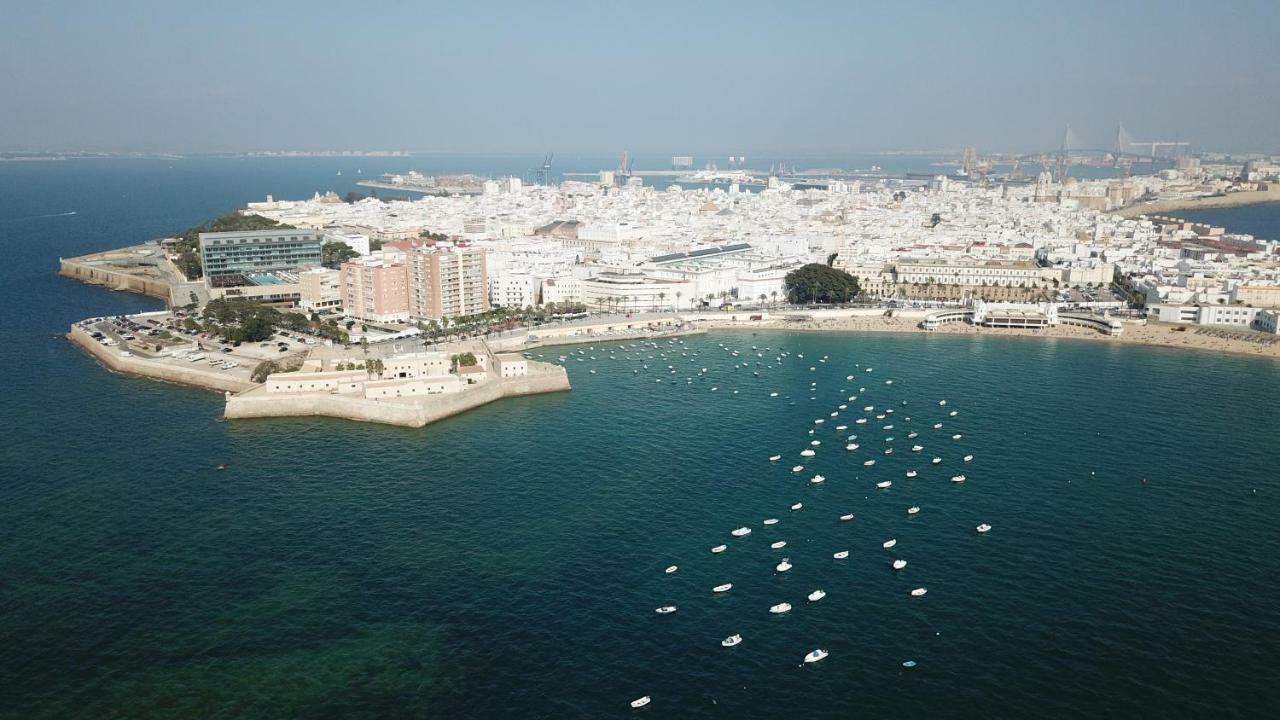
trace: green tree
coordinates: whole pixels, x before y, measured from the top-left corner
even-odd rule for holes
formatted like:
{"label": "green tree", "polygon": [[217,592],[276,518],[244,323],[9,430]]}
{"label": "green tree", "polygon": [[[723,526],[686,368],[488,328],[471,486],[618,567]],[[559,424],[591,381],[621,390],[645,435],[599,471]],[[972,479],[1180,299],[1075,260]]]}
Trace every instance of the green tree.
{"label": "green tree", "polygon": [[344,261],[354,258],[359,257],[359,253],[345,243],[341,242],[331,241],[323,244],[322,249],[322,258],[321,263],[325,268],[335,269],[339,268]]}
{"label": "green tree", "polygon": [[812,263],[786,274],[785,283],[788,300],[794,304],[813,303],[845,303],[855,298],[861,292],[857,279],[845,272],[819,263]]}

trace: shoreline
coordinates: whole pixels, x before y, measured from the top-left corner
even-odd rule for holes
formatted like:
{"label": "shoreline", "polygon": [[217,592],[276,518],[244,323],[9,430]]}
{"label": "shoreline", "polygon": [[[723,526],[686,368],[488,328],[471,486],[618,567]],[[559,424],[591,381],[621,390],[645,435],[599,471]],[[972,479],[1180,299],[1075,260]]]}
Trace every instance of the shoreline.
{"label": "shoreline", "polygon": [[[1126,323],[1123,336],[1109,336],[1079,327],[1059,326],[1043,330],[991,329],[964,324],[945,325],[941,328],[927,331],[917,325],[904,322],[871,321],[844,318],[839,320],[811,321],[783,324],[772,323],[749,324],[729,321],[708,323],[708,330],[754,331],[759,330],[844,334],[872,333],[895,334],[962,335],[1050,339],[1079,340],[1110,345],[1155,347],[1176,350],[1188,350],[1276,360],[1280,360],[1280,339],[1268,346],[1196,333],[1197,326],[1189,326],[1153,323],[1144,326]],[[1186,331],[1174,330],[1186,326]]]}
{"label": "shoreline", "polygon": [[1119,216],[1131,218],[1143,215],[1160,215],[1169,213],[1207,209],[1224,209],[1271,203],[1280,203],[1280,187],[1263,191],[1255,191],[1231,193],[1225,195],[1152,202],[1129,206],[1115,211]]}

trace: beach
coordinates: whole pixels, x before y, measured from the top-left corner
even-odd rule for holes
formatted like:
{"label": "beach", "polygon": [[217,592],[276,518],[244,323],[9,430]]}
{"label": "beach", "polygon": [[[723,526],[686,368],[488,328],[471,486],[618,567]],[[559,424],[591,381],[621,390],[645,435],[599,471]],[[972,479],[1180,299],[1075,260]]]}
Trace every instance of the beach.
{"label": "beach", "polygon": [[917,317],[894,317],[855,315],[800,320],[777,318],[766,321],[751,323],[729,320],[709,323],[708,328],[739,330],[753,328],[763,328],[810,332],[870,332],[990,335],[1072,339],[1122,345],[1146,345],[1265,357],[1280,358],[1280,336],[1271,336],[1256,332],[1215,327],[1202,327],[1151,322],[1126,322],[1121,336],[1108,336],[1085,327],[1062,325],[1035,330],[985,328],[965,323],[952,323],[927,331],[921,328]]}

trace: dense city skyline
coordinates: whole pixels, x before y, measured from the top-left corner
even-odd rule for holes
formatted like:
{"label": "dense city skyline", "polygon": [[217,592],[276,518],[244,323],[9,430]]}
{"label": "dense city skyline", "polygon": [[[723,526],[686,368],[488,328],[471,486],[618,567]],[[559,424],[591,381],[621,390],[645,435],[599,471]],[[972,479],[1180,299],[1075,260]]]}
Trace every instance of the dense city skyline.
{"label": "dense city skyline", "polygon": [[0,91],[10,100],[0,122],[1,149],[201,152],[265,149],[386,148],[422,152],[564,152],[709,153],[803,153],[940,149],[973,145],[988,151],[1035,151],[1055,148],[1068,124],[1087,145],[1109,147],[1118,121],[1141,140],[1185,140],[1199,150],[1274,151],[1280,61],[1266,35],[1280,23],[1280,7],[1269,3],[1077,5],[1031,9],[1016,3],[878,5],[725,3],[624,6],[506,4],[473,7],[385,5],[372,12],[329,3],[203,5],[141,2],[107,6],[72,2],[11,8],[0,32]]}

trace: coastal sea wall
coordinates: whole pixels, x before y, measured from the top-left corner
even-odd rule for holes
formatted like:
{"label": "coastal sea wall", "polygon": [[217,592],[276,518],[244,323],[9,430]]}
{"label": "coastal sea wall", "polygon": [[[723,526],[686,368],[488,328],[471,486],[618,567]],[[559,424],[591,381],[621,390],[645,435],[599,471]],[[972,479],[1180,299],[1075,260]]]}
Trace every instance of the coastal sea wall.
{"label": "coastal sea wall", "polygon": [[1280,203],[1280,186],[1263,191],[1238,192],[1217,196],[1152,202],[1135,205],[1120,209],[1115,212],[1123,217],[1130,218],[1142,215],[1160,215],[1179,211],[1216,208],[1227,208],[1268,203]]}
{"label": "coastal sea wall", "polygon": [[228,419],[323,416],[417,428],[501,399],[570,390],[571,386],[564,367],[530,361],[528,376],[492,379],[459,393],[411,399],[388,399],[378,400],[328,393],[308,393],[290,394],[268,393],[261,387],[239,394],[227,396],[224,416]]}
{"label": "coastal sea wall", "polygon": [[168,382],[225,392],[243,392],[260,386],[252,382],[195,367],[188,367],[149,360],[144,358],[123,356],[117,350],[101,345],[79,327],[73,326],[66,337],[74,344],[81,348],[101,364],[114,371]]}
{"label": "coastal sea wall", "polygon": [[139,293],[169,302],[171,298],[169,284],[154,278],[149,278],[114,270],[107,267],[91,265],[67,259],[60,259],[59,275],[90,284],[106,286],[112,289]]}

